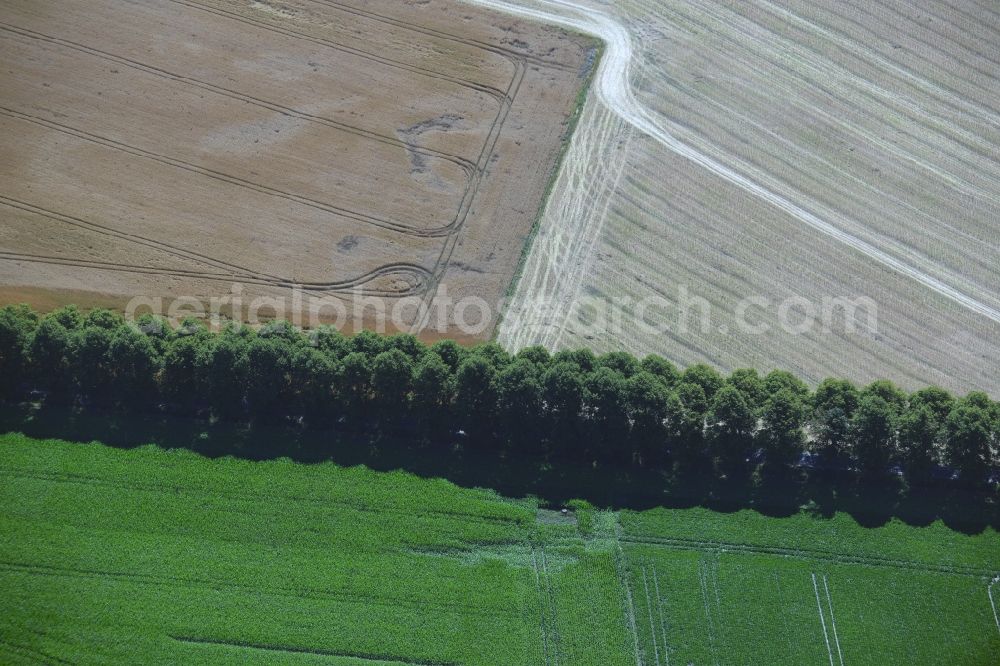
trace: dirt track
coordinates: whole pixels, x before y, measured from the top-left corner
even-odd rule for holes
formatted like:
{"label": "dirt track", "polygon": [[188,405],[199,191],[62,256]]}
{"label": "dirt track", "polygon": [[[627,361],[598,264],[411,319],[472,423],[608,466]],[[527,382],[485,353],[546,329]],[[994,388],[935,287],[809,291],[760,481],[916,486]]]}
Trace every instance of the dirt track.
{"label": "dirt track", "polygon": [[[912,387],[935,382],[961,392],[974,388],[1000,391],[995,369],[1000,355],[1000,257],[997,222],[1000,217],[1000,174],[995,157],[1000,136],[1000,92],[995,45],[1000,37],[1000,14],[983,2],[914,3],[901,0],[874,7],[863,3],[756,2],[537,0],[472,0],[600,35],[610,47],[596,85],[599,108],[586,111],[565,167],[579,176],[561,180],[552,201],[571,202],[599,192],[600,209],[550,206],[499,339],[507,345],[587,346],[661,353],[683,364],[706,361],[722,367],[783,367],[815,380],[829,374],[861,381],[887,376]],[[710,303],[713,321],[703,330],[681,330],[676,313],[646,312],[657,333],[633,325],[617,332],[587,324],[587,299],[627,301],[663,298],[675,300],[682,289]],[[877,330],[779,330],[778,304],[794,299],[816,305],[838,298],[868,298],[877,305]],[[771,309],[753,308],[755,321],[770,327],[768,334],[743,333],[737,311],[744,298],[768,301]]]}
{"label": "dirt track", "polygon": [[345,2],[329,0],[162,0],[157,2],[9,0],[0,11],[0,90],[0,298],[48,305],[86,293],[88,302],[120,305],[135,295],[208,297],[227,294],[234,279],[246,287],[245,296],[284,295],[296,283],[319,294],[345,296],[349,293],[430,298],[442,284],[451,295],[475,294],[492,303],[506,290],[539,206],[594,43],[567,33],[451,2]]}

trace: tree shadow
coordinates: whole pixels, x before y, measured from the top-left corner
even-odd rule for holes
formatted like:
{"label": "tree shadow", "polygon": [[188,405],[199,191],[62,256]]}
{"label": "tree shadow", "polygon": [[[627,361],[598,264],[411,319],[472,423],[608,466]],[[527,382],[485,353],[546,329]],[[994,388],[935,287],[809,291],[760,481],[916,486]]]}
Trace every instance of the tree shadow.
{"label": "tree shadow", "polygon": [[630,466],[614,467],[565,461],[540,461],[522,454],[478,450],[458,434],[430,442],[416,437],[342,428],[310,429],[292,423],[246,424],[153,414],[133,414],[26,405],[0,405],[0,432],[20,432],[32,438],[86,442],[95,441],[124,450],[151,443],[166,449],[185,448],[210,458],[229,456],[256,461],[283,458],[306,464],[328,462],[347,467],[362,465],[377,471],[404,470],[424,478],[443,478],[466,488],[487,488],[509,497],[534,496],[546,506],[563,506],[572,499],[583,499],[598,507],[639,511],[658,507],[685,508],[700,506],[724,513],[750,509],[772,517],[790,516],[805,508],[827,518],[842,510],[850,513],[861,526],[879,527],[894,517],[922,527],[940,519],[951,529],[968,534],[980,533],[988,526],[998,527],[996,507],[984,494],[942,485],[904,490],[897,479],[861,482],[848,475],[788,469],[735,469],[720,475],[705,461],[660,470]]}

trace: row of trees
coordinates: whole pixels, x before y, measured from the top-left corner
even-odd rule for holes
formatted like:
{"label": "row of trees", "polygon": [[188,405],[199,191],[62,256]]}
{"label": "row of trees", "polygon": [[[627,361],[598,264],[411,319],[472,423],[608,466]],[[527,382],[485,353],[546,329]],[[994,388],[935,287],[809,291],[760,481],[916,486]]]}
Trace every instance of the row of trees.
{"label": "row of trees", "polygon": [[380,336],[367,331],[348,337],[331,328],[303,333],[280,321],[257,329],[233,325],[215,334],[193,319],[174,329],[149,316],[133,324],[104,309],[83,313],[70,305],[41,318],[25,305],[0,308],[0,397],[16,399],[31,391],[43,391],[49,400],[138,410],[167,409],[186,414],[210,413],[222,419],[303,419],[310,424],[405,431],[433,442],[452,442],[462,433],[465,446],[557,460],[664,468],[674,465],[714,466],[723,475],[761,465],[777,471],[801,463],[823,467],[853,469],[875,476],[901,470],[912,485],[957,471],[965,484],[986,484],[1000,444],[1000,405],[978,391],[959,399],[933,386],[908,394],[885,380],[860,388],[844,380],[827,379],[814,390],[790,373],[738,370],[726,377],[704,364],[680,370],[663,358],[615,352],[597,356],[586,349],[551,353],[535,346],[512,355],[491,342],[467,349],[445,340],[427,347],[411,335]]}

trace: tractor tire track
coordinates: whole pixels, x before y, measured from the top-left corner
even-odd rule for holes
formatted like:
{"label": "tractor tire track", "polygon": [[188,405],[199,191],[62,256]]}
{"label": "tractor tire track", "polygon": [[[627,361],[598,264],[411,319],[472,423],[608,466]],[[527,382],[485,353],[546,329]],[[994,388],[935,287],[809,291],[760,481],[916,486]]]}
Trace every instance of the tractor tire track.
{"label": "tractor tire track", "polygon": [[[559,25],[595,36],[606,43],[606,51],[598,72],[596,90],[600,101],[638,130],[669,150],[785,213],[799,222],[847,246],[870,259],[912,280],[985,318],[1000,324],[1000,309],[979,300],[953,285],[959,280],[939,269],[940,278],[844,230],[841,226],[857,226],[816,201],[800,204],[792,200],[799,194],[739,159],[729,155],[728,164],[677,138],[676,131],[666,118],[649,110],[636,99],[631,80],[634,52],[632,35],[622,24],[605,12],[562,0],[538,0],[545,10],[501,0],[466,0],[474,4]],[[916,83],[927,86],[927,82],[917,76]],[[936,88],[935,93],[947,95],[947,91]],[[803,20],[793,14],[792,19]]]}

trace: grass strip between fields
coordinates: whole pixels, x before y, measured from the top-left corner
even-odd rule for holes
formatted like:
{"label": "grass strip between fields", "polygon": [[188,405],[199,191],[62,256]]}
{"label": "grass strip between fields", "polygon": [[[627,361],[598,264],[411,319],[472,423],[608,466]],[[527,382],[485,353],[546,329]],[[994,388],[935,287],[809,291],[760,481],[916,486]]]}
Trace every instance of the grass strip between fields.
{"label": "grass strip between fields", "polygon": [[492,335],[494,340],[505,316],[508,303],[515,293],[541,225],[542,220],[557,181],[577,127],[589,97],[589,93],[605,52],[605,43],[581,32],[580,36],[592,40],[595,44],[593,48],[593,58],[583,83],[577,95],[560,147],[557,159],[550,173],[543,196],[530,230],[524,242],[523,249],[510,283],[504,295],[503,307],[499,313]]}

